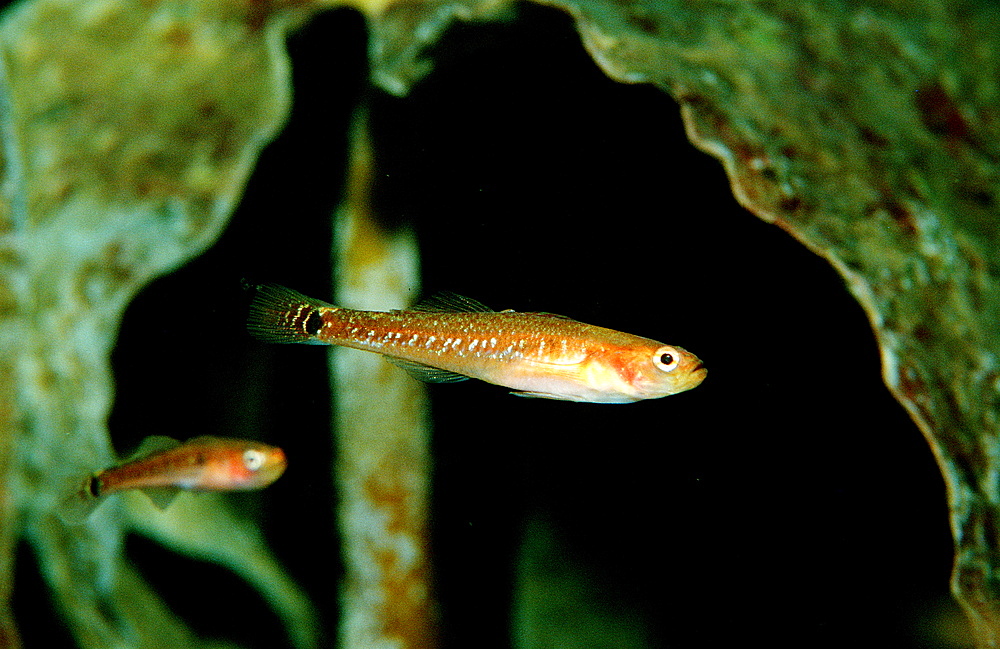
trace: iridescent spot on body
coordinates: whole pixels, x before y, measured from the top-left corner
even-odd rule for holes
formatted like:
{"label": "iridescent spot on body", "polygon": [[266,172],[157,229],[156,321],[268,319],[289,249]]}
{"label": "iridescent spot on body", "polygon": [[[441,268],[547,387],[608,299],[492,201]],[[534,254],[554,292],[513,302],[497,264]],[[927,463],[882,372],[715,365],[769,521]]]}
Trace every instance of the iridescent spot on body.
{"label": "iridescent spot on body", "polygon": [[[318,342],[365,349],[407,362],[399,364],[420,380],[453,381],[456,375],[489,381],[530,396],[602,403],[621,403],[664,396],[693,388],[704,379],[706,372],[697,357],[681,349],[654,340],[543,313],[494,312],[468,300],[469,312],[458,311],[456,302],[441,303],[438,311],[432,300],[412,310],[385,312],[342,310],[336,313],[324,304],[280,287],[266,287],[251,306],[250,331],[270,342]],[[324,325],[318,333],[310,336],[313,327],[303,320],[309,313],[306,308],[323,309]],[[668,357],[678,361],[668,366],[658,360]]]}

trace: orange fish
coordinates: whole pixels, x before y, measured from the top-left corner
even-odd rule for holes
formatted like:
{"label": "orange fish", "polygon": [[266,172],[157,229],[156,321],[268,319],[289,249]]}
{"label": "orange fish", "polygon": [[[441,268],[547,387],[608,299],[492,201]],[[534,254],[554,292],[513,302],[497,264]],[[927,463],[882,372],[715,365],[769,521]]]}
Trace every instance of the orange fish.
{"label": "orange fish", "polygon": [[77,484],[73,492],[63,503],[61,514],[68,520],[83,520],[108,495],[130,489],[141,489],[159,506],[166,506],[179,490],[204,491],[239,491],[261,489],[273,483],[285,471],[286,459],[282,449],[253,441],[205,436],[196,437],[182,443],[167,437],[153,436],[144,440],[132,458],[116,466],[96,472]]}
{"label": "orange fish", "polygon": [[249,309],[248,330],[263,341],[286,343],[291,342],[339,345],[378,353],[422,381],[451,382],[474,378],[513,389],[515,395],[595,403],[624,403],[667,396],[694,388],[702,382],[708,372],[697,357],[679,347],[548,313],[496,312],[474,300],[453,294],[438,295],[406,310],[385,312],[364,311],[335,307],[278,285],[258,285]]}

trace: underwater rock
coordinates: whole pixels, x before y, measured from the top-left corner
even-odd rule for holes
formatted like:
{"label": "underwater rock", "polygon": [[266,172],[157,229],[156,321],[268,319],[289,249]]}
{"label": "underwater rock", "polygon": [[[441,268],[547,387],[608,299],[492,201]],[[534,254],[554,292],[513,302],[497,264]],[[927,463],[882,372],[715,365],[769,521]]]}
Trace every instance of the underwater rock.
{"label": "underwater rock", "polygon": [[434,44],[454,19],[470,20],[495,19],[507,13],[510,3],[505,0],[447,0],[430,2],[379,0],[355,0],[351,4],[361,10],[366,16],[370,32],[369,49],[372,79],[385,90],[399,96],[405,95],[411,86],[431,70],[433,64],[425,56],[425,49]]}
{"label": "underwater rock", "polygon": [[956,544],[952,589],[972,620],[980,647],[1000,644],[1000,597],[992,577],[997,567],[997,426],[1000,406],[998,245],[998,116],[996,8],[967,3],[945,7],[919,2],[882,6],[835,7],[829,5],[719,6],[707,11],[656,11],[657,5],[640,5],[608,11],[575,9],[587,48],[607,72],[620,80],[653,82],[671,93],[680,104],[691,141],[723,161],[737,199],[759,217],[780,226],[836,267],[869,316],[882,353],[884,380],[926,436],[945,476]]}
{"label": "underwater rock", "polygon": [[[431,466],[427,395],[425,386],[389,364],[378,354],[334,346],[329,353],[337,456],[335,472],[339,524],[345,570],[338,646],[344,649],[364,649],[372,647],[398,647],[426,649],[437,646],[437,615],[432,593],[429,521]],[[380,223],[371,202],[375,166],[366,119],[360,115],[353,128],[348,190],[334,220],[335,304],[350,308],[381,310],[405,308],[419,291],[419,253],[415,236],[408,228],[393,230]]]}
{"label": "underwater rock", "polygon": [[[758,217],[779,226],[835,266],[868,315],[881,349],[884,381],[919,426],[933,450],[946,481],[956,547],[952,590],[971,618],[980,646],[1000,646],[1000,595],[994,575],[1000,567],[1000,506],[997,502],[1000,456],[996,453],[1000,415],[1000,220],[1000,33],[1000,9],[988,2],[916,0],[868,3],[779,2],[767,3],[681,3],[657,1],[545,0],[574,16],[585,47],[608,75],[623,82],[654,84],[678,100],[692,143],[723,161],[737,200]],[[401,93],[427,68],[415,58],[419,48],[453,16],[462,18],[497,10],[491,2],[401,2],[372,16],[375,78],[391,92]]]}
{"label": "underwater rock", "polygon": [[[288,62],[281,46],[286,29],[306,16],[306,9],[274,3],[138,3],[36,0],[8,7],[0,23],[0,156],[0,477],[0,646],[20,645],[8,604],[17,539],[28,539],[59,608],[80,647],[205,646],[166,605],[122,554],[123,539],[131,529],[152,536],[183,552],[197,553],[206,546],[205,533],[221,548],[239,535],[242,549],[269,558],[263,539],[243,529],[249,522],[205,528],[206,510],[177,509],[173,525],[137,524],[118,498],[106,503],[85,525],[69,526],[53,513],[70,477],[111,464],[114,456],[106,425],[113,394],[109,357],[125,305],[143,285],[206,249],[227,222],[259,152],[285,121],[289,105]],[[308,619],[311,609],[287,587],[281,595],[265,592],[289,620]],[[231,567],[260,583],[282,571],[272,561]],[[291,632],[296,646],[313,645],[307,623]],[[227,520],[231,518],[224,502],[212,499],[201,504]],[[225,564],[233,555],[220,550],[211,558]]]}
{"label": "underwater rock", "polygon": [[[273,137],[287,115],[290,91],[282,37],[317,7],[293,3],[137,3],[37,0],[9,7],[0,26],[0,393],[0,647],[19,645],[9,606],[15,545],[27,538],[80,646],[194,646],[200,642],[122,556],[123,537],[132,530],[183,552],[204,553],[214,539],[225,546],[228,524],[187,535],[214,507],[229,522],[220,500],[206,500],[152,526],[134,503],[107,504],[88,525],[70,528],[53,515],[67,473],[105,466],[114,458],[106,423],[113,392],[109,356],[125,304],[143,285],[206,249],[225,225],[261,147]],[[993,577],[1000,561],[997,432],[1000,403],[998,254],[998,66],[1000,10],[986,3],[903,0],[856,5],[812,2],[722,3],[620,2],[556,0],[545,2],[574,16],[587,49],[607,74],[623,82],[656,84],[679,102],[692,142],[723,161],[738,200],[759,217],[784,229],[836,266],[867,312],[881,348],[885,381],[926,435],[946,478],[957,547],[953,589],[973,620],[981,646],[1000,646],[1000,595]],[[373,76],[384,88],[401,95],[428,67],[419,57],[453,19],[498,16],[506,2],[357,2],[370,21]],[[371,514],[414,533],[417,561],[401,572],[402,584],[425,584],[429,570],[423,546],[427,440],[415,434],[372,467]],[[257,583],[286,621],[297,646],[309,646],[309,604],[271,559],[246,563],[244,554],[218,552],[210,557]],[[430,597],[417,588],[405,611],[429,621]],[[267,556],[266,545],[249,527],[242,546]]]}

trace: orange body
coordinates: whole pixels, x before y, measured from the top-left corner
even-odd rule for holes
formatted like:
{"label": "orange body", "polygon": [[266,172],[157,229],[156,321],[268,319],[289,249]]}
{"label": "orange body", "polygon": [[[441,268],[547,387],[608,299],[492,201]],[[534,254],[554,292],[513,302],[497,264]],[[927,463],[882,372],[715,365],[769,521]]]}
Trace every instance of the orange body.
{"label": "orange body", "polygon": [[213,491],[249,490],[262,488],[274,482],[284,471],[286,464],[284,452],[279,448],[252,441],[202,436],[190,440],[173,448],[159,451],[99,472],[93,478],[89,489],[92,495],[98,497],[124,490],[171,487],[188,490]]}
{"label": "orange body", "polygon": [[623,403],[670,395],[698,386],[708,373],[698,358],[680,347],[546,313],[494,312],[469,299],[458,296],[435,299],[405,311],[377,312],[343,309],[311,299],[284,288],[268,285],[260,287],[251,307],[248,327],[255,335],[271,342],[327,343],[379,353],[423,380],[448,381],[475,378],[514,389],[520,395],[588,402]]}

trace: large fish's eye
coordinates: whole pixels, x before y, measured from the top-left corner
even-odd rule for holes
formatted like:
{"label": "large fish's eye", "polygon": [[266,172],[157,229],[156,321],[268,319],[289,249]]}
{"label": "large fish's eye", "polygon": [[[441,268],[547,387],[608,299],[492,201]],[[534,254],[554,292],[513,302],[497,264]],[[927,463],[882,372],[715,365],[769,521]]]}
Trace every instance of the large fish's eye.
{"label": "large fish's eye", "polygon": [[246,468],[251,471],[255,471],[262,467],[265,460],[265,456],[263,452],[252,449],[248,449],[243,454],[243,461]]}
{"label": "large fish's eye", "polygon": [[669,372],[675,369],[679,364],[681,357],[680,352],[674,348],[667,345],[656,350],[653,357],[654,364],[662,371]]}

